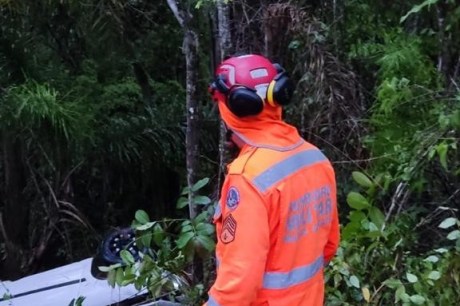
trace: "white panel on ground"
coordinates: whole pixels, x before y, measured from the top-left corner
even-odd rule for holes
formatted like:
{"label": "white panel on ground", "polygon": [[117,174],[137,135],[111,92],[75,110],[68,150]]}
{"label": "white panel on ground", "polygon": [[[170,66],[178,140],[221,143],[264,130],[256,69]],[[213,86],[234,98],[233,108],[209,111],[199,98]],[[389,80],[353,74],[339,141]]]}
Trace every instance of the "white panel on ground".
{"label": "white panel on ground", "polygon": [[146,292],[139,292],[133,286],[119,287],[111,288],[106,280],[97,280],[90,274],[92,258],[89,258],[81,261],[23,278],[16,281],[5,281],[0,284],[0,306],[68,306],[72,299],[76,299],[81,296],[85,298],[83,306],[103,306],[113,304],[131,298]]}

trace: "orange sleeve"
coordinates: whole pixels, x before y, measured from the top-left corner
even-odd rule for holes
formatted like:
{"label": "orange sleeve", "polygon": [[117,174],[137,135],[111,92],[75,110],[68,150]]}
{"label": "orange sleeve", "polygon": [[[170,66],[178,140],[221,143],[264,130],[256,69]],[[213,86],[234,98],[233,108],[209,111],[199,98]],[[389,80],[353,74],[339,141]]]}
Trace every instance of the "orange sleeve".
{"label": "orange sleeve", "polygon": [[266,207],[260,195],[242,175],[228,175],[223,187],[221,200],[222,216],[222,228],[218,232],[217,253],[218,259],[217,278],[209,292],[209,299],[206,305],[211,306],[219,305],[224,306],[245,306],[256,300],[256,293],[261,288],[269,246],[269,233],[268,216]]}
{"label": "orange sleeve", "polygon": [[325,246],[324,250],[324,254],[325,264],[327,265],[334,256],[336,253],[337,249],[339,245],[340,237],[340,232],[339,225],[338,212],[337,205],[334,205],[331,223],[331,228],[329,234],[328,240]]}

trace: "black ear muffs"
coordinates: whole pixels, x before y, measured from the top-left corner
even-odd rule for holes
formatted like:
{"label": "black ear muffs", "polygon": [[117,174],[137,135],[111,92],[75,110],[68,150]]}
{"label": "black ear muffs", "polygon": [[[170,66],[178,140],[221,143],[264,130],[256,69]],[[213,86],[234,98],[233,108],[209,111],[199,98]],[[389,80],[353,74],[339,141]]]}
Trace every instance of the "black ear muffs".
{"label": "black ear muffs", "polygon": [[230,89],[225,83],[225,79],[224,76],[220,75],[218,75],[215,82],[216,89],[217,89],[222,93],[226,95],[229,93]]}
{"label": "black ear muffs", "polygon": [[278,73],[268,86],[267,93],[267,101],[270,105],[274,106],[277,104],[283,106],[288,105],[291,101],[295,88],[294,84],[282,67],[278,64],[274,64],[275,68],[277,69]]}
{"label": "black ear muffs", "polygon": [[218,75],[209,87],[211,92],[217,90],[226,96],[226,103],[230,111],[234,114],[239,117],[243,117],[255,115],[259,114],[263,110],[264,102],[262,98],[257,94],[256,90],[246,87],[242,85],[237,85],[230,87],[227,86],[225,82],[225,77],[221,75]]}
{"label": "black ear muffs", "polygon": [[228,108],[232,111],[232,113],[239,117],[243,117],[257,115],[262,111],[264,106],[264,102],[262,98],[257,94],[256,90],[251,89],[244,86],[236,86],[231,88],[227,100],[227,104]]}

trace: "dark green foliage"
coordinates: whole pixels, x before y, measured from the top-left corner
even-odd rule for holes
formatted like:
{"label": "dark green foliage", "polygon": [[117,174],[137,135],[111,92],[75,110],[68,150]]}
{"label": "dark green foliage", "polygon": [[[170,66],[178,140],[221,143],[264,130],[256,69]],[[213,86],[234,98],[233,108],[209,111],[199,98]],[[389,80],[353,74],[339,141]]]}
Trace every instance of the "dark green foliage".
{"label": "dark green foliage", "polygon": [[[354,1],[344,10],[350,12],[346,24],[349,29],[345,42],[351,48],[344,50],[358,71],[364,71],[365,85],[371,91],[367,120],[369,132],[362,142],[370,157],[366,170],[368,175],[358,172],[353,172],[353,178],[364,192],[348,192],[347,201],[350,207],[342,218],[343,228],[341,249],[329,272],[329,293],[328,302],[332,305],[352,305],[366,303],[373,305],[447,305],[459,303],[459,279],[451,276],[458,274],[458,226],[458,186],[459,162],[458,139],[459,135],[458,112],[460,108],[458,88],[452,91],[452,79],[446,79],[446,71],[440,63],[458,58],[458,51],[444,52],[436,34],[440,30],[430,23],[430,13],[437,10],[437,14],[456,15],[455,11],[446,10],[452,3],[445,0],[445,5],[426,11],[415,5],[403,28],[399,22],[400,16],[392,3],[381,7],[361,1]],[[408,24],[408,19],[417,18],[418,25]],[[431,1],[433,6],[440,1]]]}
{"label": "dark green foliage", "polygon": [[[458,300],[459,278],[453,276],[458,274],[458,263],[456,259],[460,250],[460,233],[458,229],[460,223],[458,219],[453,217],[447,218],[435,226],[442,230],[446,230],[442,235],[442,243],[436,244],[428,251],[419,251],[420,240],[427,239],[414,230],[422,228],[427,220],[420,219],[423,212],[413,208],[389,221],[378,207],[380,190],[380,178],[372,179],[359,172],[353,172],[353,178],[365,195],[355,192],[349,194],[347,202],[351,209],[347,217],[346,225],[342,231],[342,242],[338,255],[326,271],[329,284],[328,305],[341,305],[346,300],[350,305],[367,302],[372,305],[400,304],[407,305],[415,304],[420,305],[448,305]],[[445,282],[453,284],[450,286],[444,286]]]}
{"label": "dark green foliage", "polygon": [[197,267],[193,265],[195,258],[203,259],[207,266],[210,266],[211,255],[214,250],[215,244],[213,237],[215,227],[208,222],[212,207],[208,205],[212,202],[208,197],[198,194],[209,181],[207,177],[197,182],[191,189],[184,188],[181,193],[182,197],[177,201],[177,207],[182,210],[187,204],[187,197],[191,191],[194,195],[193,205],[207,205],[207,209],[191,220],[187,219],[164,219],[160,221],[151,221],[147,213],[142,210],[137,211],[132,226],[136,231],[136,245],[141,251],[141,259],[136,263],[130,251],[124,250],[120,253],[124,264],[118,264],[108,267],[100,267],[101,271],[108,272],[108,281],[111,286],[125,286],[133,283],[137,289],[148,289],[150,298],[154,299],[179,296],[185,305],[201,305],[203,301],[204,287],[202,279],[195,283],[193,276],[196,272]]}
{"label": "dark green foliage", "polygon": [[[140,2],[135,3],[91,1],[84,4],[77,2],[47,1],[38,5],[34,0],[19,3],[1,3],[0,52],[1,86],[0,91],[2,147],[0,168],[6,172],[2,179],[2,199],[0,203],[3,213],[9,215],[5,230],[11,241],[6,257],[13,260],[13,254],[21,253],[25,262],[24,271],[16,267],[14,274],[3,277],[15,277],[83,256],[89,256],[94,252],[98,235],[112,226],[129,223],[129,214],[144,207],[155,216],[175,215],[174,205],[170,205],[178,196],[184,156],[183,133],[185,91],[182,82],[182,53],[172,50],[181,44],[181,33],[172,21],[168,26],[157,26],[174,20],[172,14],[163,14],[167,4],[156,5]],[[36,267],[35,262],[45,262],[45,267]],[[39,244],[43,251],[31,253]],[[18,201],[26,203],[21,207],[16,206]],[[14,269],[14,264],[4,263]],[[60,229],[66,223],[67,229]]]}

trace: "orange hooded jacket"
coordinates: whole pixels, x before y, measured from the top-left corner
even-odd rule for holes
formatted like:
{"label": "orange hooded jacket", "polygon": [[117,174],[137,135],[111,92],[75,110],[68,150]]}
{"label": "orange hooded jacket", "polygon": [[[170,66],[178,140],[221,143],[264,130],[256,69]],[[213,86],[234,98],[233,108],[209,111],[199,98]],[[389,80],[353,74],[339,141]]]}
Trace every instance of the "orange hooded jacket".
{"label": "orange hooded jacket", "polygon": [[243,306],[247,305],[310,306],[323,305],[324,291],[323,268],[335,254],[339,241],[339,227],[336,200],[336,188],[334,171],[330,163],[320,150],[300,137],[296,129],[281,120],[281,107],[266,106],[260,115],[244,118],[239,118],[232,114],[223,102],[218,101],[221,117],[229,128],[245,143],[238,157],[229,165],[227,174],[222,190],[222,195],[214,216],[218,241],[216,249],[217,267],[217,277],[209,292],[209,299],[205,305],[210,306]]}

